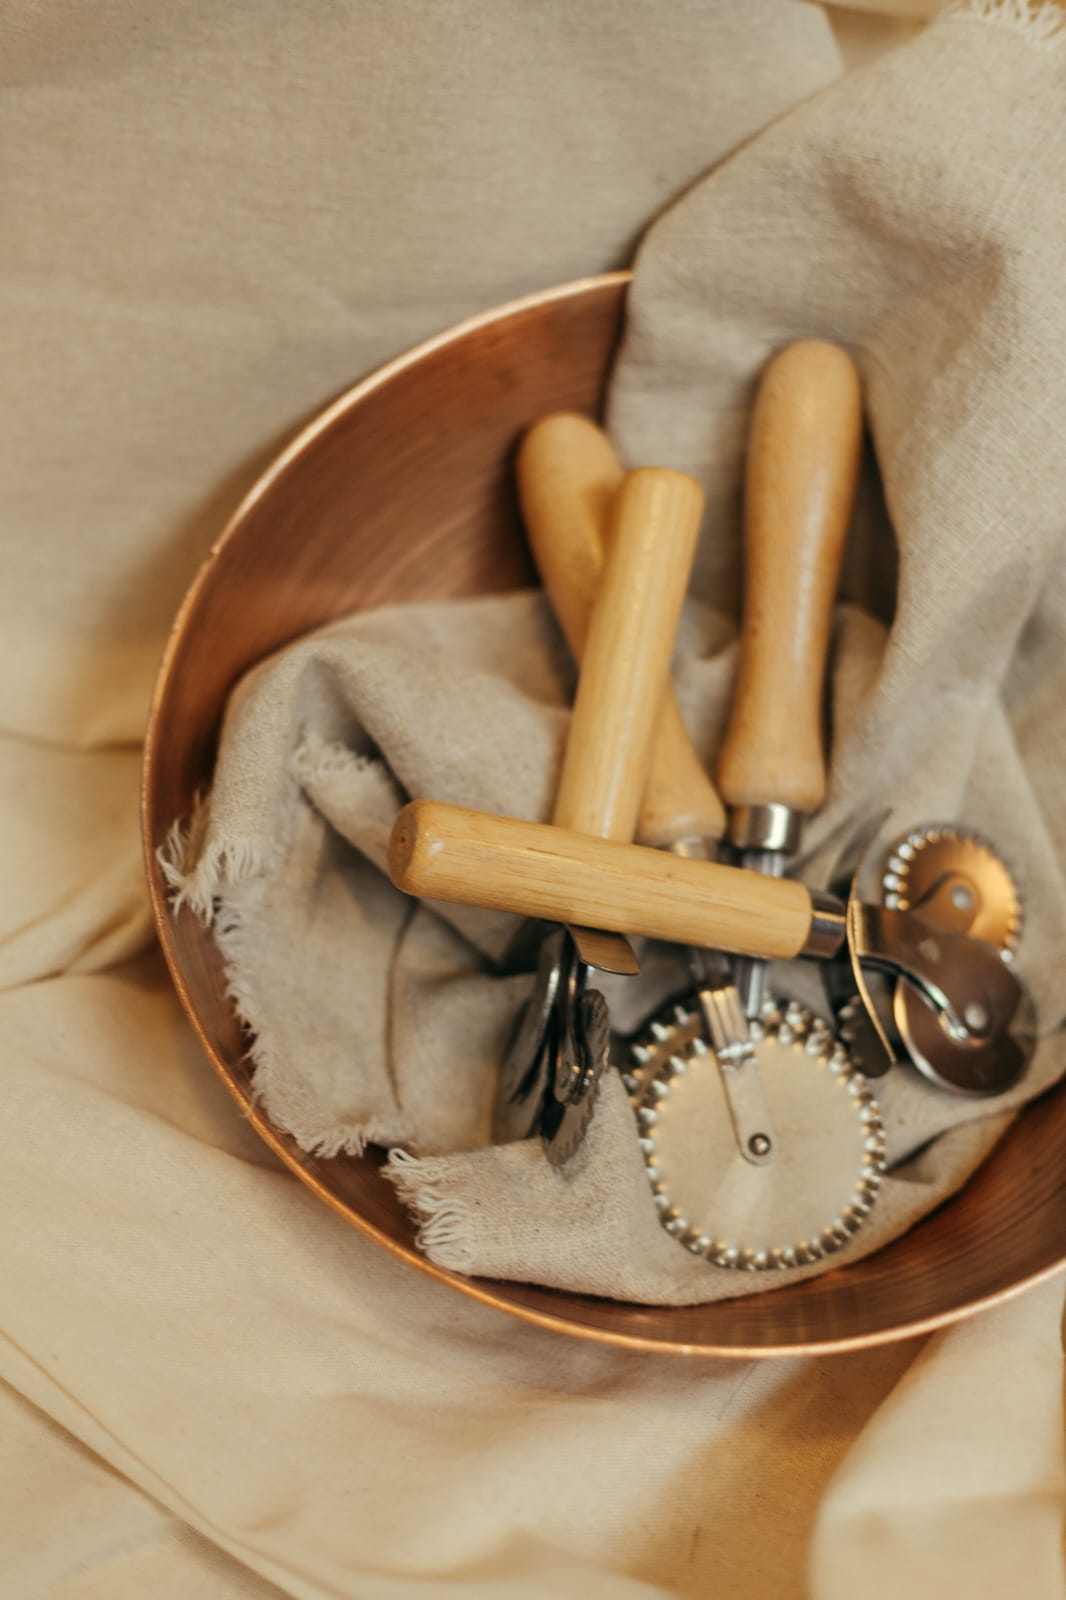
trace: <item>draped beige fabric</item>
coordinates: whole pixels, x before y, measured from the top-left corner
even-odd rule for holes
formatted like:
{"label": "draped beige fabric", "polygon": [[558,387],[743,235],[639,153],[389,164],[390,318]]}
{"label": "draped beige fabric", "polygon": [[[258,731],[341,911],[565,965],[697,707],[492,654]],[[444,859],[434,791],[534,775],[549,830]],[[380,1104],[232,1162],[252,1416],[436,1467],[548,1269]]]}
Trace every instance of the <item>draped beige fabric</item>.
{"label": "draped beige fabric", "polygon": [[[561,1339],[510,1321],[414,1274],[354,1234],[270,1160],[208,1073],[150,944],[136,834],[137,745],[162,636],[199,557],[259,463],[316,405],[378,361],[464,314],[532,288],[627,261],[651,218],[731,148],[835,80],[842,63],[824,14],[790,0],[746,4],[377,0],[318,7],[8,0],[0,21],[0,330],[5,375],[0,483],[0,760],[5,878],[0,910],[0,1028],[5,1076],[0,1138],[0,1594],[44,1600],[126,1600],[126,1595],[355,1597],[728,1596],[1062,1595],[1061,1284],[1052,1283],[937,1339],[834,1360],[719,1365],[630,1355]],[[983,23],[952,23],[974,53],[1039,52],[1054,82],[1053,43],[1017,39]],[[1062,98],[1046,110],[1053,146]]]}

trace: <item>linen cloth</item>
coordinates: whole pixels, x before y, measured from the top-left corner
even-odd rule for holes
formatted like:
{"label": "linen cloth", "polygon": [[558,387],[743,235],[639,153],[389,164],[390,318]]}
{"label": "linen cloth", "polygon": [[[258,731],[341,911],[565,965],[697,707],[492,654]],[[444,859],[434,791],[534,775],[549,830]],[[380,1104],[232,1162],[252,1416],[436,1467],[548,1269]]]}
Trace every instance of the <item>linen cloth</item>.
{"label": "linen cloth", "polygon": [[[253,1033],[257,1099],[308,1151],[359,1153],[366,1139],[397,1148],[388,1169],[419,1220],[425,1253],[450,1269],[653,1303],[690,1303],[776,1287],[870,1253],[956,1191],[1004,1128],[1006,1111],[1050,1086],[1066,1066],[1066,834],[1056,801],[1066,760],[1066,541],[1056,460],[1066,395],[1053,328],[1058,300],[1053,265],[1066,245],[1052,220],[1034,237],[1031,215],[1058,180],[1046,135],[1046,91],[1015,105],[1016,83],[1048,68],[1031,43],[955,21],[797,110],[698,183],[655,224],[640,250],[607,415],[625,461],[681,468],[705,485],[708,504],[677,676],[679,699],[711,771],[724,733],[735,663],[741,552],[739,493],[752,384],[775,347],[806,335],[840,340],[857,353],[881,484],[869,483],[845,578],[831,671],[832,733],[827,802],[807,826],[800,868],[813,887],[826,887],[844,842],[887,808],[881,848],[921,824],[958,821],[994,839],[1018,875],[1029,921],[1019,961],[1044,1033],[1023,1083],[991,1101],[955,1097],[902,1069],[877,1082],[890,1166],[871,1219],[837,1252],[805,1268],[756,1276],[710,1267],[661,1230],[623,1087],[608,1073],[585,1145],[560,1173],[536,1139],[492,1148],[488,1127],[496,1074],[529,982],[491,975],[519,931],[516,919],[447,907],[413,908],[382,879],[389,828],[405,798],[427,798],[547,821],[573,684],[543,599],[524,595],[433,607],[393,608],[333,626],[251,672],[229,705],[210,801],[170,868],[176,892],[213,924],[239,1011]],[[856,1158],[846,1128],[834,1144],[809,1066],[770,1094],[780,1156],[760,1172],[735,1155],[718,1174],[699,1229],[734,1245],[795,1243],[830,1225],[856,1182],[845,1164],[833,1208],[823,1193],[826,1168]],[[648,1012],[648,985],[608,984],[613,1022],[624,1029]],[[777,993],[821,1000],[809,967],[778,974]],[[658,962],[659,992],[686,988],[684,953]],[[956,160],[939,156],[953,133]]]}
{"label": "linen cloth", "polygon": [[[1004,1592],[990,1544],[1027,1596],[1062,1595],[1061,1282],[933,1340],[844,1358],[755,1365],[673,1361],[589,1347],[513,1323],[401,1268],[323,1209],[248,1134],[203,1062],[156,959],[98,974],[148,935],[136,837],[136,745],[163,631],[197,560],[260,460],[326,394],[412,341],[509,294],[623,261],[649,213],[710,160],[703,138],[714,7],[608,8],[620,25],[611,72],[635,40],[622,117],[604,142],[595,186],[573,160],[573,110],[599,82],[604,44],[596,15],[558,50],[562,11],[494,6],[318,8],[313,16],[278,6],[33,5],[10,0],[0,17],[0,122],[4,150],[0,326],[14,382],[4,389],[2,652],[3,942],[5,1092],[0,1122],[0,1370],[7,1382],[0,1439],[0,1577],[5,1595],[45,1597],[469,1594],[828,1596]],[[528,206],[506,207],[517,118],[542,118],[537,152],[556,174]],[[433,150],[439,207],[417,201],[417,137]],[[736,1531],[770,1507],[776,1538],[737,1540]],[[777,20],[744,6],[770,61]]]}

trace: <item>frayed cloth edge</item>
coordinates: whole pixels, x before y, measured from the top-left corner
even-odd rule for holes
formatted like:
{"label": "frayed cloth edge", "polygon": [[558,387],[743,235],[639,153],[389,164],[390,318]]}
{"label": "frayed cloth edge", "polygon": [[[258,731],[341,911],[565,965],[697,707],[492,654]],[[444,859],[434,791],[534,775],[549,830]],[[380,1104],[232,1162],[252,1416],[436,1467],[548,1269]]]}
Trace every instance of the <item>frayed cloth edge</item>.
{"label": "frayed cloth edge", "polygon": [[243,946],[244,920],[239,910],[224,903],[215,917],[214,936],[222,956],[227,993],[243,1026],[254,1031],[247,1055],[255,1067],[249,1110],[264,1109],[306,1154],[327,1158],[343,1155],[361,1158],[368,1143],[388,1147],[413,1140],[413,1130],[399,1108],[389,1116],[370,1116],[364,1121],[312,1128],[287,1108],[283,1114],[274,1103],[274,1085],[289,1069],[284,1053],[277,1050],[269,1035],[253,1029],[252,1016],[263,1014],[246,975]]}
{"label": "frayed cloth edge", "polygon": [[383,1173],[394,1185],[400,1198],[414,1215],[418,1224],[416,1242],[430,1260],[449,1270],[469,1275],[475,1271],[476,1259],[473,1241],[473,1214],[469,1205],[438,1180],[445,1176],[448,1161],[440,1158],[420,1158],[398,1148],[390,1153]]}
{"label": "frayed cloth edge", "polygon": [[343,1155],[361,1158],[368,1143],[387,1147],[415,1141],[414,1131],[401,1113],[384,1118],[372,1117],[363,1122],[313,1129],[290,1114],[281,1115],[270,1106],[274,1079],[283,1076],[288,1065],[269,1037],[255,1028],[252,1018],[263,1013],[248,977],[243,944],[244,920],[241,910],[221,895],[222,888],[249,881],[268,872],[271,862],[251,846],[215,845],[205,850],[193,869],[188,866],[194,851],[193,842],[207,814],[204,802],[197,795],[191,817],[174,821],[156,855],[169,890],[172,909],[175,914],[185,905],[210,929],[222,958],[226,993],[242,1026],[253,1035],[244,1057],[255,1067],[246,1116],[263,1109],[305,1154],[327,1158]]}
{"label": "frayed cloth edge", "polygon": [[249,843],[222,841],[196,848],[206,828],[207,802],[197,794],[189,817],[176,819],[171,825],[162,844],[156,849],[156,859],[168,889],[171,908],[175,915],[186,907],[207,927],[212,927],[220,909],[218,902],[223,887],[231,887],[266,874],[273,860],[273,854],[259,849]]}

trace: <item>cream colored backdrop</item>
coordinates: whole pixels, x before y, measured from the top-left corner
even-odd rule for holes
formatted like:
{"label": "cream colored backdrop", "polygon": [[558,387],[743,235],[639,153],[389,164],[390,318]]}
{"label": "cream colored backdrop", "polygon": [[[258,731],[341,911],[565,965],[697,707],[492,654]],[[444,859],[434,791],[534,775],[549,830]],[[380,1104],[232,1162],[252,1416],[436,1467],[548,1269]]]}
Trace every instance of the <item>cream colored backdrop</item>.
{"label": "cream colored backdrop", "polygon": [[[0,332],[4,450],[0,459],[0,783],[5,891],[0,899],[0,1021],[4,1074],[0,1135],[0,1590],[5,1600],[126,1600],[127,1596],[485,1597],[792,1596],[1060,1596],[1063,1465],[1059,1283],[934,1340],[831,1361],[696,1365],[587,1347],[509,1321],[408,1272],[341,1224],[272,1163],[208,1075],[150,945],[136,830],[137,746],[162,637],[195,564],[257,466],[312,408],[378,361],[468,312],[536,287],[625,262],[648,219],[726,151],[839,74],[842,59],[825,14],[797,2],[369,0],[322,3],[7,0],[0,21]],[[841,28],[849,61],[901,36],[893,21]]]}

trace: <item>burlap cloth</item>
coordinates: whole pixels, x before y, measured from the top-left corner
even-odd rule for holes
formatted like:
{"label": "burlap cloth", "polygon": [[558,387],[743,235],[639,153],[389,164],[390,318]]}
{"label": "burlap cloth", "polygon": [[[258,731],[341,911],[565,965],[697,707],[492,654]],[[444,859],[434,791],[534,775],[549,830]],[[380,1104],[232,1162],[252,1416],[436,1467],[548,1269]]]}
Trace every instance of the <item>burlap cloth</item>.
{"label": "burlap cloth", "polygon": [[[1043,1037],[1023,1085],[995,1101],[958,1100],[899,1070],[878,1085],[893,1170],[872,1218],[832,1264],[870,1252],[956,1190],[1000,1134],[1014,1106],[1048,1086],[1066,1066],[1066,832],[1058,802],[1066,755],[1066,515],[1058,463],[1066,404],[1058,266],[1066,241],[1058,154],[1047,130],[1064,59],[1058,42],[954,18],[773,126],[696,185],[651,228],[638,255],[624,343],[610,387],[608,424],[626,462],[681,467],[705,484],[709,507],[675,671],[679,697],[699,751],[714,764],[735,671],[740,548],[739,476],[753,384],[769,353],[790,339],[817,335],[846,343],[861,364],[874,454],[846,571],[832,667],[832,755],[828,801],[807,830],[800,872],[823,887],[842,844],[869,815],[891,808],[884,839],[924,822],[959,821],[993,837],[1019,876],[1028,914],[1020,968],[1037,1001]],[[487,1125],[495,1073],[530,978],[493,975],[517,925],[495,914],[411,906],[382,876],[388,829],[404,798],[425,796],[522,817],[548,816],[574,674],[542,597],[529,593],[444,606],[391,609],[341,622],[254,670],[230,702],[211,798],[189,832],[176,831],[168,863],[176,895],[213,923],[239,1011],[255,1032],[256,1096],[306,1150],[359,1153],[367,1139],[393,1147],[389,1173],[419,1218],[425,1252],[449,1268],[640,1301],[684,1303],[751,1292],[821,1269],[753,1278],[695,1260],[659,1228],[621,1082],[609,1076],[586,1145],[563,1173],[550,1167],[537,1140],[490,1148]],[[654,959],[651,981],[608,985],[616,1025],[632,1026],[659,994],[683,984],[683,967]],[[817,1129],[797,1113],[782,1182],[802,1187],[805,1137],[815,1157]],[[744,1237],[748,1219],[723,1200],[716,1233]],[[786,993],[804,980],[780,973]]]}

